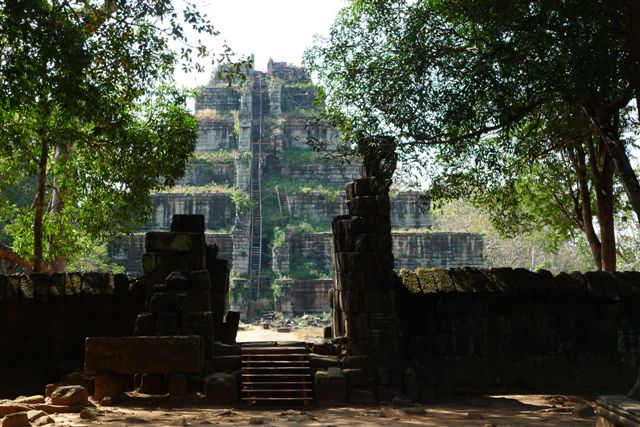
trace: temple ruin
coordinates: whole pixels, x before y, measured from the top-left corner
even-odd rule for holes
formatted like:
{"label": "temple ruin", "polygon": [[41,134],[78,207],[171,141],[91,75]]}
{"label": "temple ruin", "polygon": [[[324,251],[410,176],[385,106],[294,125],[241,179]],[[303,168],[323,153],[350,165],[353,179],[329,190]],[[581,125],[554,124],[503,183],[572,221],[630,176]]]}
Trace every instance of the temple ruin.
{"label": "temple ruin", "polygon": [[[284,63],[269,61],[267,72],[250,71],[244,84],[231,85],[215,76],[207,85],[199,89],[195,107],[200,126],[198,143],[194,157],[189,163],[185,177],[173,188],[153,196],[155,211],[152,219],[136,234],[123,238],[109,248],[112,259],[124,266],[131,278],[145,273],[140,261],[144,248],[144,232],[169,228],[173,214],[204,214],[206,242],[216,243],[220,257],[230,261],[232,302],[244,319],[248,315],[246,301],[270,295],[274,285],[279,291],[279,310],[291,314],[329,311],[326,296],[331,287],[333,250],[330,218],[347,212],[343,191],[345,183],[360,176],[360,160],[354,159],[347,163],[313,151],[307,143],[309,139],[320,138],[328,143],[329,152],[339,137],[336,130],[324,122],[315,120],[319,115],[319,109],[314,103],[316,92],[304,69]],[[390,198],[395,268],[483,266],[482,236],[470,233],[432,232],[430,214],[416,191],[394,191]]]}

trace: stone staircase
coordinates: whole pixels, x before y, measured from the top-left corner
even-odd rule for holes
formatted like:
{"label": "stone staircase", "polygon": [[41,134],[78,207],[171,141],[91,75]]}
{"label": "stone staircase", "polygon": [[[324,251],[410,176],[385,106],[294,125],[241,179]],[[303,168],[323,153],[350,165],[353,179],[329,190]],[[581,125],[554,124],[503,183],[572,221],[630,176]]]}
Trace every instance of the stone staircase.
{"label": "stone staircase", "polygon": [[241,350],[242,370],[242,378],[241,399],[246,406],[309,406],[313,400],[312,380],[308,349],[304,343],[288,343],[277,346],[265,344],[253,345],[243,345]]}

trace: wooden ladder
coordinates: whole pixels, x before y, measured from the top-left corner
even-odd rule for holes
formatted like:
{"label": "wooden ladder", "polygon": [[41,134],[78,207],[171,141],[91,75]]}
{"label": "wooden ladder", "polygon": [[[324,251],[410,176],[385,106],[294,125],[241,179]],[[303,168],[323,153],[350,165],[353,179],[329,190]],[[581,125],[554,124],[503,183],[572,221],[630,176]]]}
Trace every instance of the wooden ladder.
{"label": "wooden ladder", "polygon": [[309,364],[309,351],[305,345],[289,345],[283,346],[242,346],[242,377],[241,400],[248,406],[260,405],[275,406],[309,406],[313,400],[311,370]]}
{"label": "wooden ladder", "polygon": [[262,198],[261,179],[262,175],[261,166],[261,159],[262,153],[261,149],[263,108],[262,102],[263,88],[261,76],[255,76],[253,81],[252,92],[252,113],[251,132],[250,136],[252,157],[251,164],[250,196],[251,200],[250,245],[250,263],[249,267],[251,290],[251,299],[256,300],[260,297],[260,292],[262,261]]}

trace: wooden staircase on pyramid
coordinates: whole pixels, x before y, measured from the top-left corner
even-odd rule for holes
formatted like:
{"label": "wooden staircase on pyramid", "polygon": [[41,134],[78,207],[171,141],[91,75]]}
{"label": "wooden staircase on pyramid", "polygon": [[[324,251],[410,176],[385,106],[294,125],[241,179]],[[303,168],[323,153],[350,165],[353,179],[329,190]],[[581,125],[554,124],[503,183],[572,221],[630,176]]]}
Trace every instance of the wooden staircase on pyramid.
{"label": "wooden staircase on pyramid", "polygon": [[308,349],[304,343],[288,343],[280,346],[266,345],[243,345],[241,350],[242,364],[242,379],[241,400],[248,406],[309,406],[313,401],[312,381]]}

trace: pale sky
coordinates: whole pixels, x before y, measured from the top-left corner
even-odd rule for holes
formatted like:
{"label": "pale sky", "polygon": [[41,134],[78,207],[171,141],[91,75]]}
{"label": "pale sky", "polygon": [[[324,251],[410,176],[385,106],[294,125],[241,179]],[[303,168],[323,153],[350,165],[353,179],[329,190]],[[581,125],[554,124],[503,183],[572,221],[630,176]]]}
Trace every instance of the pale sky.
{"label": "pale sky", "polygon": [[[201,0],[196,2],[201,12],[206,14],[220,33],[218,37],[209,39],[208,45],[214,52],[218,52],[221,41],[226,40],[229,46],[238,54],[255,55],[255,66],[257,70],[265,71],[269,57],[278,62],[283,61],[300,65],[305,48],[311,45],[315,34],[326,35],[339,10],[347,4],[346,0]],[[205,83],[209,80],[211,69],[209,64],[206,73],[194,73],[186,75],[178,71],[175,76],[180,86],[193,87]],[[176,0],[176,7],[180,7]]]}

